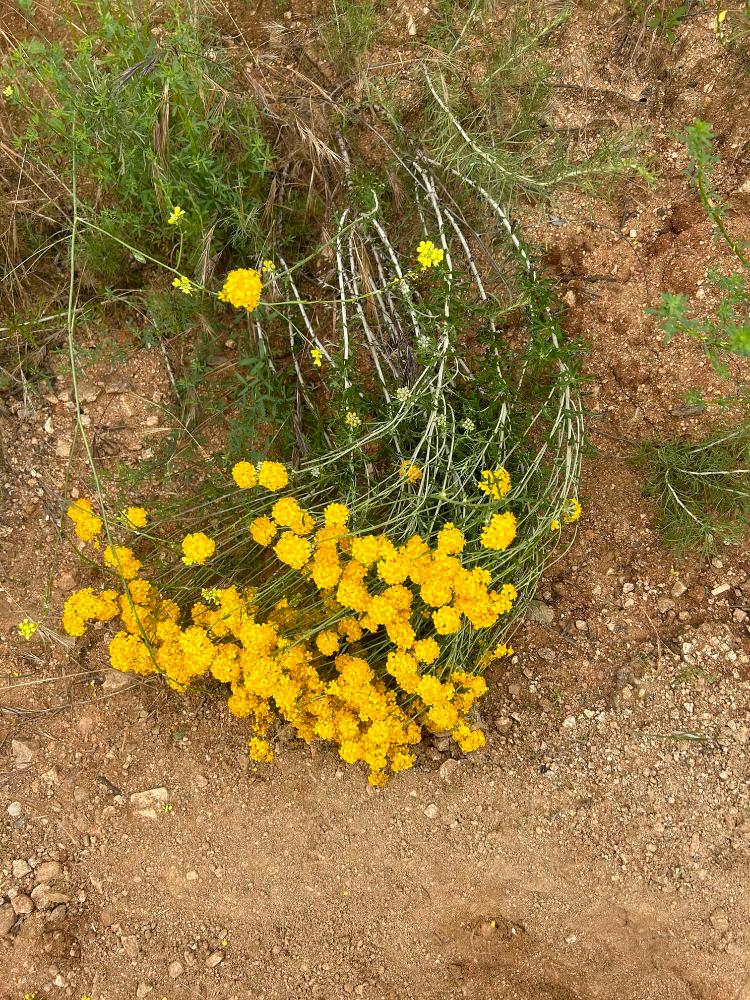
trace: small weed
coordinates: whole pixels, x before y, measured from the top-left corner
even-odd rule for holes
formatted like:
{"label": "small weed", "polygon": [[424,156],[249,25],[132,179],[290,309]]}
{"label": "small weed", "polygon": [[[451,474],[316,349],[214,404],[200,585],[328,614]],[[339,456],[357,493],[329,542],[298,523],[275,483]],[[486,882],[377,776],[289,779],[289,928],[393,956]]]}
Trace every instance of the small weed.
{"label": "small weed", "polygon": [[634,462],[645,474],[645,495],[654,500],[663,540],[670,547],[682,553],[695,549],[706,555],[720,543],[736,542],[745,534],[750,518],[750,422],[745,422],[731,431],[714,435],[698,443],[662,442],[645,442],[635,451]]}
{"label": "small weed", "polygon": [[683,293],[663,293],[660,305],[652,312],[659,320],[667,342],[676,334],[684,334],[700,342],[706,355],[718,371],[726,375],[728,371],[725,360],[728,353],[750,357],[750,261],[747,242],[733,235],[727,227],[725,206],[713,183],[713,173],[719,161],[715,148],[715,138],[709,124],[697,119],[681,136],[690,157],[690,177],[699,194],[704,210],[714,226],[715,234],[730,250],[740,268],[727,276],[714,267],[708,273],[708,279],[716,294],[717,303],[712,313],[707,316],[696,315],[692,310],[690,302]]}
{"label": "small weed", "polygon": [[370,0],[331,0],[331,11],[328,26],[323,31],[322,41],[329,57],[339,74],[356,72],[360,65],[362,58],[374,39],[378,24],[376,4]]}

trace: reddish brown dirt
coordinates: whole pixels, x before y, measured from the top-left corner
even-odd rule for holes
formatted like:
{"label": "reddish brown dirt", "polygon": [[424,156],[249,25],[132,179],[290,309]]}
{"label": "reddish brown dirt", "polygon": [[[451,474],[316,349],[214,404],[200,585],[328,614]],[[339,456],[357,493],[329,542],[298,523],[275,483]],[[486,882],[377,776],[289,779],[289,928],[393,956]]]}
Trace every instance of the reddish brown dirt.
{"label": "reddish brown dirt", "polygon": [[[425,749],[418,767],[376,793],[330,754],[292,744],[279,747],[275,764],[256,774],[247,766],[245,726],[204,695],[177,696],[156,682],[115,684],[97,647],[73,647],[51,633],[24,645],[13,629],[24,613],[53,623],[66,594],[89,579],[79,560],[54,540],[71,448],[74,486],[85,487],[63,370],[48,393],[5,404],[0,414],[2,457],[0,779],[0,894],[13,905],[41,880],[61,897],[43,899],[0,940],[0,1000],[90,996],[95,1000],[235,1000],[357,996],[379,1000],[748,1000],[750,996],[750,806],[747,746],[750,730],[750,584],[747,547],[729,547],[711,561],[677,561],[661,548],[638,474],[623,459],[633,442],[651,434],[703,434],[716,416],[712,407],[698,417],[680,417],[681,393],[700,386],[708,397],[727,392],[694,344],[677,340],[665,348],[646,310],[661,288],[697,293],[717,252],[686,180],[673,126],[698,114],[713,115],[725,160],[722,189],[730,198],[748,176],[749,125],[739,106],[727,109],[738,67],[715,43],[707,16],[690,19],[674,47],[646,35],[635,48],[614,8],[579,9],[552,54],[565,81],[585,89],[561,92],[557,114],[576,127],[601,115],[595,87],[628,97],[605,100],[607,117],[651,128],[649,147],[660,175],[653,188],[633,183],[606,204],[566,195],[553,206],[561,227],[538,215],[521,221],[541,245],[568,301],[570,329],[588,342],[592,439],[600,451],[586,461],[582,491],[586,511],[572,552],[548,572],[530,619],[515,637],[516,657],[494,675],[482,712],[489,736],[486,751],[456,762],[437,746]],[[134,463],[149,447],[170,388],[155,354],[143,350],[112,375],[95,367],[87,376],[85,412],[113,455]],[[149,819],[138,815],[129,796],[163,786],[166,797]],[[733,223],[747,232],[746,207],[737,199]],[[428,23],[420,8],[411,11],[418,32]]]}

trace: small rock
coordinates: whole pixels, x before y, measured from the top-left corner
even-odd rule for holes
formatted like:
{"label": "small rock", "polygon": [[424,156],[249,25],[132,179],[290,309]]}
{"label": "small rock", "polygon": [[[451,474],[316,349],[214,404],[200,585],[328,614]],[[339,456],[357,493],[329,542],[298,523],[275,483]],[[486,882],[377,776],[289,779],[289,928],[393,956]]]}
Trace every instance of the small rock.
{"label": "small rock", "polygon": [[562,725],[563,728],[573,729],[576,725],[576,716],[570,715],[563,720]]}
{"label": "small rock", "polygon": [[688,589],[686,585],[679,580],[676,580],[671,589],[671,594],[673,598],[678,598],[685,594]]}
{"label": "small rock", "polygon": [[11,931],[16,921],[17,917],[11,905],[7,904],[0,906],[0,937],[5,936]]}
{"label": "small rock", "polygon": [[139,953],[140,949],[139,943],[137,937],[134,935],[126,935],[121,938],[121,943],[126,954],[132,959],[136,959]]}
{"label": "small rock", "polygon": [[145,818],[153,819],[157,819],[157,808],[168,803],[169,793],[165,787],[159,787],[142,791],[130,795],[130,803],[137,814]]}
{"label": "small rock", "polygon": [[16,769],[21,770],[28,768],[33,760],[34,756],[34,751],[26,744],[15,739],[11,741],[11,750],[14,758],[14,762]]}
{"label": "small rock", "polygon": [[508,717],[504,716],[495,720],[495,728],[499,734],[505,736],[512,730],[513,724],[512,720]]}
{"label": "small rock", "polygon": [[196,881],[200,878],[196,871],[188,871],[185,876],[186,880],[191,881]]}
{"label": "small rock", "polygon": [[52,882],[61,877],[63,873],[62,865],[56,861],[51,861],[40,864],[37,868],[35,874],[35,884]]}
{"label": "small rock", "polygon": [[105,693],[113,693],[131,685],[134,683],[134,675],[129,674],[109,667],[103,670],[104,677],[101,690]]}
{"label": "small rock", "polygon": [[423,811],[425,816],[429,819],[434,820],[438,817],[439,813],[438,807],[434,803],[430,803],[425,807]]}
{"label": "small rock", "polygon": [[711,592],[712,596],[719,596],[727,592],[731,589],[731,585],[728,583],[724,583],[713,588]]}
{"label": "small rock", "polygon": [[59,904],[51,910],[47,918],[50,923],[60,923],[66,919],[67,915],[67,906],[63,904]]}
{"label": "small rock", "polygon": [[585,620],[576,620],[575,625],[576,629],[580,631],[587,631],[588,627]]}
{"label": "small rock", "polygon": [[730,924],[726,911],[722,908],[718,907],[709,915],[709,920],[713,928],[719,933],[723,933],[729,930]]}
{"label": "small rock", "polygon": [[541,602],[530,602],[526,615],[529,620],[542,624],[551,624],[554,620],[554,611],[552,607]]}
{"label": "small rock", "polygon": [[138,984],[136,991],[136,996],[139,1000],[143,1000],[149,993],[153,991],[153,986],[148,984],[144,982]]}
{"label": "small rock", "polygon": [[11,900],[11,906],[16,914],[26,916],[33,912],[34,908],[34,904],[32,900],[28,895],[23,894],[19,894]]}
{"label": "small rock", "polygon": [[48,884],[44,883],[36,886],[31,892],[31,897],[38,909],[43,910],[51,909],[58,904],[68,903],[70,898],[65,894],[52,890]]}
{"label": "small rock", "polygon": [[453,784],[454,779],[461,770],[461,762],[453,758],[449,758],[442,763],[439,769],[439,775],[442,781],[449,785]]}
{"label": "small rock", "polygon": [[202,775],[198,775],[195,780],[196,786],[202,789],[208,788],[209,783],[208,779]]}
{"label": "small rock", "polygon": [[179,977],[184,973],[184,969],[183,964],[176,960],[169,964],[168,969],[168,973],[171,979],[175,979]]}
{"label": "small rock", "polygon": [[20,859],[12,861],[12,873],[14,878],[22,878],[29,874],[32,870],[31,868],[25,860]]}
{"label": "small rock", "polygon": [[674,601],[669,598],[663,596],[658,598],[656,603],[657,609],[661,614],[665,614],[674,609],[675,605]]}
{"label": "small rock", "polygon": [[214,968],[223,962],[225,958],[225,952],[218,950],[213,952],[206,958],[205,963],[208,968]]}

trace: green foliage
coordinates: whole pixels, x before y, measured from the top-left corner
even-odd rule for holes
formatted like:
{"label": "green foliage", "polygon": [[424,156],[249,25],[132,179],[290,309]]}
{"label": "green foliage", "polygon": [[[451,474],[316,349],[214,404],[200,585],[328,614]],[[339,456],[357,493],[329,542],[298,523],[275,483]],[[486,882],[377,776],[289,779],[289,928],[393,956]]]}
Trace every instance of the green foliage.
{"label": "green foliage", "polygon": [[[263,198],[269,152],[259,130],[256,113],[245,93],[239,93],[230,62],[212,46],[210,27],[177,1],[169,4],[159,15],[150,3],[101,1],[78,5],[83,18],[70,48],[38,38],[19,44],[11,58],[18,103],[27,111],[25,129],[14,139],[18,148],[28,148],[65,182],[71,175],[74,155],[78,164],[82,210],[105,230],[152,254],[170,255],[189,274],[199,274],[202,260],[227,248],[241,255],[258,247],[257,215]],[[122,254],[114,254],[115,244],[89,231],[82,248],[90,269],[100,269],[104,279],[110,281],[123,265]],[[175,204],[187,212],[177,227],[166,223]]]}
{"label": "green foliage", "polygon": [[595,148],[579,155],[564,136],[557,134],[549,122],[549,105],[553,74],[544,57],[547,44],[570,16],[570,6],[547,18],[528,2],[511,4],[499,25],[488,5],[480,1],[469,5],[441,5],[442,14],[429,37],[434,50],[421,72],[419,82],[423,89],[423,124],[420,141],[434,158],[480,184],[497,199],[506,203],[517,194],[529,198],[549,198],[559,187],[599,188],[624,174],[635,172],[649,176],[635,153],[641,139],[633,133],[601,138]]}
{"label": "green foliage", "polygon": [[632,16],[644,22],[648,28],[667,37],[670,42],[675,40],[677,30],[684,18],[690,12],[690,4],[667,2],[654,2],[654,0],[626,0],[626,8]]}
{"label": "green foliage", "polygon": [[377,13],[376,4],[370,0],[331,0],[330,18],[322,33],[322,41],[329,57],[339,73],[349,73],[357,70],[365,53],[372,42],[377,29]]}
{"label": "green foliage", "polygon": [[686,146],[690,160],[690,177],[698,191],[704,210],[714,225],[715,237],[724,241],[741,267],[739,271],[724,276],[714,267],[708,274],[708,281],[715,291],[716,303],[713,313],[707,316],[695,315],[685,294],[663,293],[660,305],[653,313],[659,320],[667,341],[677,334],[683,334],[699,341],[715,368],[726,375],[727,370],[725,360],[727,352],[746,357],[750,356],[750,261],[747,255],[747,242],[733,236],[727,228],[725,221],[725,207],[714,185],[714,171],[719,161],[715,147],[715,138],[709,124],[698,119],[680,136]]}
{"label": "green foliage", "polygon": [[637,450],[633,460],[645,475],[645,494],[654,501],[664,543],[681,553],[696,549],[705,554],[721,543],[736,542],[746,534],[750,516],[750,422],[744,422],[733,430],[711,436],[697,443],[677,442],[644,442]]}

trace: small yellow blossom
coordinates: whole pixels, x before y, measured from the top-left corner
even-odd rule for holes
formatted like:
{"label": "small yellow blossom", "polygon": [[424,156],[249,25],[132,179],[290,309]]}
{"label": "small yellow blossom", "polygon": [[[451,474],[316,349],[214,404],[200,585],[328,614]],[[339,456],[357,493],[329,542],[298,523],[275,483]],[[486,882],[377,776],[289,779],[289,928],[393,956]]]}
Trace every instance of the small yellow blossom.
{"label": "small yellow blossom", "polygon": [[275,492],[286,487],[289,481],[289,477],[286,467],[281,463],[270,461],[263,461],[258,468],[258,481],[259,485],[270,491]]}
{"label": "small yellow blossom", "polygon": [[493,515],[489,523],[483,530],[481,534],[481,543],[484,548],[499,551],[505,551],[515,538],[517,529],[516,520],[513,514],[509,512],[504,513]]}
{"label": "small yellow blossom", "polygon": [[261,271],[266,274],[270,273],[276,270],[276,266],[274,262],[269,259],[265,259],[262,264]]}
{"label": "small yellow blossom", "polygon": [[328,504],[324,511],[324,516],[325,524],[330,527],[338,526],[343,528],[347,524],[350,514],[349,508],[345,504],[337,503]]}
{"label": "small yellow blossom", "polygon": [[417,248],[417,259],[423,270],[426,270],[441,263],[444,258],[444,251],[436,247],[432,241],[427,240],[420,242]]}
{"label": "small yellow blossom", "polygon": [[310,353],[313,363],[314,367],[322,367],[323,359],[323,352],[319,347],[315,347],[311,349]]}
{"label": "small yellow blossom", "polygon": [[21,636],[27,640],[29,640],[37,631],[39,627],[37,623],[27,617],[18,624],[18,631]]}
{"label": "small yellow blossom", "polygon": [[125,580],[132,580],[137,576],[142,564],[134,555],[131,549],[124,546],[108,545],[104,552],[104,564],[115,570],[122,575]]}
{"label": "small yellow blossom", "polygon": [[563,521],[568,524],[573,523],[579,519],[582,512],[582,508],[580,502],[575,498],[569,498],[564,502],[562,513]]}
{"label": "small yellow blossom", "polygon": [[268,546],[277,533],[277,527],[274,521],[269,517],[265,516],[261,516],[254,519],[249,526],[250,533],[254,541],[258,544],[264,546]]}
{"label": "small yellow blossom", "polygon": [[218,588],[214,587],[210,588],[201,588],[201,595],[208,604],[215,605],[219,605],[221,598],[221,593]]}
{"label": "small yellow blossom", "polygon": [[202,532],[189,534],[183,539],[182,544],[183,555],[182,560],[187,566],[202,565],[213,556],[216,548],[215,541]]}
{"label": "small yellow blossom", "polygon": [[422,477],[422,470],[419,464],[408,459],[404,459],[401,463],[399,471],[399,476],[407,481],[408,485],[413,485],[420,481]]}
{"label": "small yellow blossom", "polygon": [[167,221],[169,225],[174,225],[178,224],[185,215],[185,211],[179,206],[174,206],[169,216]]}
{"label": "small yellow blossom", "polygon": [[94,514],[92,502],[86,498],[82,498],[69,505],[67,515],[73,522],[75,526],[75,533],[82,541],[92,541],[101,533],[103,525],[102,519]]}
{"label": "small yellow blossom", "polygon": [[148,513],[144,507],[130,506],[125,509],[121,515],[122,522],[128,527],[135,529],[140,529],[146,527],[148,522]]}
{"label": "small yellow blossom", "polygon": [[172,286],[188,296],[192,294],[194,290],[194,286],[190,279],[185,276],[174,277],[172,282]]}
{"label": "small yellow blossom", "polygon": [[244,309],[248,312],[253,312],[259,304],[263,287],[259,273],[251,268],[243,268],[230,271],[218,296],[219,300],[230,304],[238,309]]}
{"label": "small yellow blossom", "polygon": [[273,759],[273,754],[268,741],[255,737],[249,741],[249,755],[252,760],[261,763],[270,763]]}
{"label": "small yellow blossom", "polygon": [[255,467],[252,463],[245,461],[240,461],[233,466],[232,473],[233,478],[237,486],[242,489],[249,489],[255,487],[258,481],[257,471]]}
{"label": "small yellow blossom", "polygon": [[11,85],[7,85],[3,90],[3,95],[6,99],[12,97],[14,93],[14,89]]}
{"label": "small yellow blossom", "polygon": [[550,524],[550,531],[555,532],[560,531],[561,524],[559,519],[553,519]]}
{"label": "small yellow blossom", "polygon": [[345,424],[351,429],[356,429],[360,427],[362,421],[358,414],[350,410],[347,409],[344,420]]}
{"label": "small yellow blossom", "polygon": [[511,656],[515,653],[513,647],[505,644],[506,643],[499,643],[492,652],[492,656],[498,659]]}
{"label": "small yellow blossom", "polygon": [[511,488],[511,482],[510,477],[507,471],[504,467],[500,467],[494,470],[484,470],[480,481],[477,485],[478,489],[491,498],[498,500],[507,495]]}

